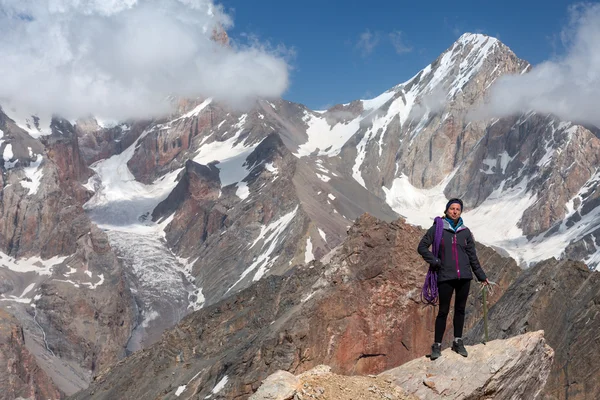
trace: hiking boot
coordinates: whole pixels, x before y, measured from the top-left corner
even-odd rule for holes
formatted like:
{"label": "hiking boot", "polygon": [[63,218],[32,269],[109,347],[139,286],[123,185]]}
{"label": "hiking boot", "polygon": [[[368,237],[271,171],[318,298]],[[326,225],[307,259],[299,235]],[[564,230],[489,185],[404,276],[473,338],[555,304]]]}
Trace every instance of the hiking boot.
{"label": "hiking boot", "polygon": [[432,351],[430,355],[430,359],[433,360],[437,359],[437,358],[441,357],[441,344],[435,343],[432,346]]}
{"label": "hiking boot", "polygon": [[452,350],[457,353],[464,357],[468,357],[468,352],[464,346],[463,341],[462,339],[455,339],[452,344]]}

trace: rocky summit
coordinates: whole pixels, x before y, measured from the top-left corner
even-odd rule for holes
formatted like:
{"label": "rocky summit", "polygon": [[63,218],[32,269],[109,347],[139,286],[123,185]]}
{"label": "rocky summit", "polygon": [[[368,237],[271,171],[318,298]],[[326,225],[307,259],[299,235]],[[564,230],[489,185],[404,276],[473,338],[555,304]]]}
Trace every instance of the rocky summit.
{"label": "rocky summit", "polygon": [[[600,261],[599,141],[597,128],[526,110],[510,117],[485,119],[478,114],[496,80],[508,74],[527,74],[532,67],[497,39],[482,34],[465,34],[412,78],[371,99],[357,100],[318,111],[281,99],[257,99],[246,109],[233,108],[212,98],[174,99],[173,113],[158,118],[107,123],[93,117],[69,121],[58,116],[45,120],[0,107],[0,306],[8,331],[22,332],[20,342],[32,378],[24,385],[23,371],[9,369],[0,389],[7,393],[25,392],[81,398],[135,398],[188,395],[240,398],[253,394],[263,379],[280,368],[297,375],[323,363],[339,374],[376,374],[422,356],[430,346],[435,309],[421,304],[418,294],[427,268],[414,250],[425,229],[451,196],[465,199],[465,222],[474,232],[482,265],[498,288],[490,300],[490,335],[503,338],[542,328],[557,354],[543,394],[564,399],[598,393],[599,382],[585,372],[598,370],[587,349],[593,344],[595,269]],[[480,289],[474,285],[467,313],[470,345],[482,340]],[[225,31],[219,30],[212,36],[225,46],[228,42]],[[15,360],[12,350],[2,347],[0,357]]]}
{"label": "rocky summit", "polygon": [[542,330],[502,340],[496,340],[485,344],[469,347],[470,357],[465,358],[448,350],[444,350],[442,358],[433,362],[423,357],[384,372],[377,376],[342,376],[331,373],[330,368],[326,366],[320,366],[296,376],[284,371],[278,371],[264,380],[260,388],[251,396],[249,400],[292,400],[313,398],[322,400],[379,399],[417,400],[424,399],[538,399],[551,369],[554,352],[545,342]]}
{"label": "rocky summit", "polygon": [[468,345],[469,357],[465,358],[448,349],[443,351],[441,358],[432,362],[423,358],[417,359],[382,374],[390,378],[393,383],[422,399],[534,399],[539,398],[550,372],[554,355],[553,349],[546,344],[543,331],[537,331],[503,340],[496,340],[470,347]]}

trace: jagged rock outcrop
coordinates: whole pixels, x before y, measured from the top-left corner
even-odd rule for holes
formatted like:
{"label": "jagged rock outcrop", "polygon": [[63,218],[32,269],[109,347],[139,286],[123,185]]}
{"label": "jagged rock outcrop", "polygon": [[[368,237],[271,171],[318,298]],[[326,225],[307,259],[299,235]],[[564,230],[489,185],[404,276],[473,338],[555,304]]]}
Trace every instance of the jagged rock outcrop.
{"label": "jagged rock outcrop", "polygon": [[90,165],[99,160],[105,159],[122,152],[136,141],[150,123],[149,121],[134,121],[113,126],[107,127],[101,127],[95,119],[91,118],[77,120],[75,128],[78,138],[80,154],[86,165]]}
{"label": "jagged rock outcrop", "polygon": [[[420,289],[427,269],[415,250],[424,231],[399,221],[389,224],[365,214],[350,230],[348,238],[326,266],[318,262],[291,270],[282,276],[271,275],[260,280],[237,294],[186,317],[173,329],[166,332],[160,342],[115,365],[108,373],[99,375],[88,389],[76,395],[74,399],[149,398],[175,392],[202,397],[210,395],[214,398],[247,398],[268,375],[280,369],[297,374],[321,364],[331,365],[333,372],[345,374],[364,374],[381,372],[427,353],[432,339],[434,311],[420,303]],[[482,257],[490,261],[488,273],[492,279],[499,281],[519,270],[514,261],[507,263],[490,249],[479,247]],[[473,325],[474,310],[469,305],[468,320]]]}
{"label": "jagged rock outcrop", "polygon": [[443,351],[442,358],[432,361],[424,357],[417,359],[381,374],[389,378],[392,382],[421,399],[467,399],[471,400],[482,399],[539,399],[553,364],[554,351],[545,341],[543,331],[538,331],[502,340],[497,340],[475,346],[468,346],[469,356],[465,358],[448,349]]}
{"label": "jagged rock outcrop", "polygon": [[[562,261],[551,259],[540,263],[524,271],[490,310],[489,315],[489,339],[501,339],[528,332],[543,329],[548,343],[555,351],[555,360],[544,392],[549,398],[562,399],[583,399],[598,398],[600,394],[600,367],[597,356],[599,350],[598,335],[600,328],[600,275],[596,272],[591,272],[582,262]],[[470,338],[482,336],[483,324],[479,323],[467,334]]]}
{"label": "jagged rock outcrop", "polygon": [[16,164],[10,168],[4,165],[4,185],[0,197],[0,250],[13,257],[24,257],[38,255],[45,259],[58,255],[70,255],[75,251],[77,239],[89,231],[89,220],[85,215],[82,205],[88,193],[78,181],[86,177],[87,169],[81,162],[78,152],[77,141],[69,129],[73,129],[67,121],[54,120],[54,133],[46,138],[47,153],[43,145],[11,122],[5,125],[13,149],[26,149],[24,155],[17,158]]}
{"label": "jagged rock outcrop", "polygon": [[13,400],[18,398],[29,399],[59,399],[63,396],[43,370],[39,367],[34,356],[29,351],[25,343],[25,336],[22,328],[14,317],[0,308],[0,389],[0,400]]}
{"label": "jagged rock outcrop", "polygon": [[52,135],[42,136],[41,140],[44,145],[47,158],[57,167],[58,175],[58,183],[62,190],[68,192],[81,206],[90,198],[92,194],[89,190],[82,186],[92,174],[92,172],[85,163],[81,155],[79,148],[78,138],[74,128],[69,121],[58,118],[53,118],[50,126]]}
{"label": "jagged rock outcrop", "polygon": [[[141,138],[134,154],[127,164],[129,168],[138,181],[149,184],[169,171],[179,168],[185,160],[186,152],[201,140],[213,127],[217,130],[223,126],[220,131],[223,135],[223,141],[232,137],[237,133],[231,128],[234,123],[234,117],[229,115],[224,109],[208,104],[210,100],[198,101],[196,108],[187,113],[170,121],[164,120],[156,122],[150,127],[150,133]],[[229,121],[224,124],[217,126],[221,121]]]}

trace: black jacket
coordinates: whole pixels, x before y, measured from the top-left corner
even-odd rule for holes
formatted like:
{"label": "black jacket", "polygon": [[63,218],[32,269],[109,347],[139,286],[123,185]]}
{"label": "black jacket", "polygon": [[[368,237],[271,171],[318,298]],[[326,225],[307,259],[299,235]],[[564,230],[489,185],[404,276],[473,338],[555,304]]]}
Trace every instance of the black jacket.
{"label": "black jacket", "polygon": [[444,230],[439,253],[440,257],[437,259],[429,249],[434,241],[435,229],[435,223],[426,233],[421,240],[418,247],[418,251],[425,261],[438,271],[438,282],[446,281],[456,279],[473,279],[473,271],[480,282],[486,280],[486,275],[482,268],[477,257],[474,240],[470,230],[463,225],[457,228],[456,233],[448,221],[444,219]]}

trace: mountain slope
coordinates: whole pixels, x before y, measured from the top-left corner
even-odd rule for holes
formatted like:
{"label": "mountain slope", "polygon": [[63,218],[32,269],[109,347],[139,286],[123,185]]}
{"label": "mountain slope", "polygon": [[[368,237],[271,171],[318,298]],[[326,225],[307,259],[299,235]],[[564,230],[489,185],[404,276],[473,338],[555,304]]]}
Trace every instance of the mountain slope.
{"label": "mountain slope", "polygon": [[[427,267],[415,250],[424,231],[401,221],[387,223],[365,214],[350,228],[348,237],[328,263],[313,262],[293,269],[281,276],[270,275],[236,294],[190,315],[174,328],[166,332],[158,343],[132,355],[105,374],[98,376],[90,387],[72,398],[76,399],[145,398],[178,394],[187,398],[247,398],[268,375],[279,369],[300,373],[321,364],[330,364],[335,372],[343,374],[366,374],[380,372],[425,354],[430,345],[435,309],[421,305],[419,289]],[[487,271],[492,280],[501,282],[500,293],[514,280],[519,270],[513,260],[501,257],[491,249],[478,245],[480,256],[489,266]],[[481,305],[469,303],[467,325],[472,326],[481,314]]]}

